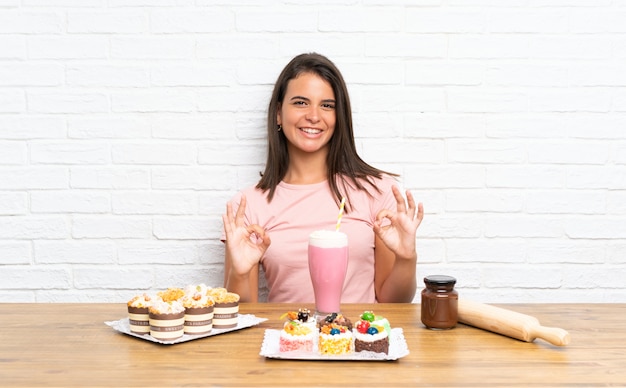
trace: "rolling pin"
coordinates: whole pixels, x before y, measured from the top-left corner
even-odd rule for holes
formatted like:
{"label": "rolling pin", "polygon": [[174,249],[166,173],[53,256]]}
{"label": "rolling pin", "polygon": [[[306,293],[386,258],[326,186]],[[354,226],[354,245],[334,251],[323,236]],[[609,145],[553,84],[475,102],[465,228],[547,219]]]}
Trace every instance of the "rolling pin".
{"label": "rolling pin", "polygon": [[458,322],[497,333],[527,342],[532,342],[537,338],[542,339],[554,345],[561,346],[567,345],[570,341],[570,334],[565,330],[560,328],[546,327],[541,325],[537,318],[495,306],[479,303],[459,298],[458,303]]}

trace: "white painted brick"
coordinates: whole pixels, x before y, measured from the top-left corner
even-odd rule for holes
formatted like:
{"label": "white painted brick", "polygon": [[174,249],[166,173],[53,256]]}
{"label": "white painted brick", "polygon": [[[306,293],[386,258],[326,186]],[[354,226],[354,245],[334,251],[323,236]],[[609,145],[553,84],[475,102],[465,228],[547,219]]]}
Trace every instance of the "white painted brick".
{"label": "white painted brick", "polygon": [[353,7],[341,7],[318,11],[319,25],[319,30],[323,32],[362,32],[366,31],[371,32],[388,32],[401,30],[405,23],[405,19],[406,15],[405,10],[399,7],[373,7],[365,9],[361,9]]}
{"label": "white painted brick", "polygon": [[192,243],[187,243],[180,241],[127,241],[118,245],[119,264],[124,265],[129,265],[142,264],[151,266],[155,264],[174,265],[192,264],[198,262],[198,247]]}
{"label": "white painted brick", "polygon": [[224,244],[220,241],[213,241],[213,242],[204,244],[202,243],[198,245],[199,261],[200,263],[204,263],[211,264],[211,268],[215,267],[219,268],[223,266],[225,254]]}
{"label": "white painted brick", "polygon": [[[344,56],[350,57],[363,55],[364,51],[363,45],[368,41],[361,35],[357,35],[338,33],[324,33],[324,39],[320,39],[319,35],[314,33],[308,34],[279,34],[278,40],[280,44],[278,48],[277,55],[269,59],[274,64],[271,83],[273,84],[284,64],[296,55],[307,52],[317,52],[326,55],[330,58],[337,64],[338,59]],[[255,69],[248,66],[251,71]],[[369,39],[375,36],[368,36]]]}
{"label": "white painted brick", "polygon": [[487,187],[494,188],[557,188],[564,187],[566,183],[566,172],[564,168],[559,168],[558,166],[542,165],[528,166],[530,165],[492,166],[485,167],[485,182]]}
{"label": "white painted brick", "polygon": [[0,168],[0,189],[7,190],[50,189],[59,189],[68,187],[68,172],[66,168],[52,167],[28,167]]}
{"label": "white painted brick", "polygon": [[154,191],[144,191],[138,192],[120,192],[112,194],[112,204],[113,214],[130,215],[154,214],[181,215],[191,215],[197,213],[198,201],[196,194],[177,191],[160,192]]}
{"label": "white painted brick", "polygon": [[427,141],[423,140],[417,141],[418,140],[405,141],[399,144],[396,142],[366,139],[362,141],[363,148],[362,155],[363,158],[373,163],[391,160],[401,163],[425,163],[443,161],[445,156],[444,142],[437,140],[431,140]]}
{"label": "white painted brick", "polygon": [[62,36],[58,37],[30,37],[27,46],[27,50],[29,58],[36,59],[102,59],[106,58],[108,49],[108,38],[97,36]]}
{"label": "white painted brick", "polygon": [[451,215],[430,215],[424,220],[420,226],[420,235],[424,238],[449,238],[453,237],[460,238],[476,238],[481,236],[483,228],[483,221],[470,216],[462,215]]}
{"label": "white painted brick", "polygon": [[65,240],[61,241],[34,241],[34,250],[35,262],[38,264],[113,264],[117,261],[117,253],[115,243],[110,241],[76,241]]}
{"label": "white painted brick", "polygon": [[621,165],[626,164],[626,143],[619,143],[617,144],[611,144],[611,153],[613,162]]}
{"label": "white painted brick", "polygon": [[587,264],[599,264],[604,263],[607,256],[603,241],[585,240],[576,241],[561,239],[526,239],[527,258],[529,263],[540,264],[555,264],[564,263]]}
{"label": "white painted brick", "polygon": [[201,217],[155,217],[153,221],[154,223],[154,235],[159,239],[167,239],[190,240],[216,238],[221,234],[222,223],[221,219]]}
{"label": "white painted brick", "polygon": [[355,136],[356,140],[371,138],[380,138],[388,140],[394,138],[398,139],[402,137],[404,125],[403,117],[400,115],[389,113],[380,112],[369,114],[364,112],[353,116],[353,125],[356,131]]}
{"label": "white painted brick", "polygon": [[608,158],[608,144],[601,142],[592,142],[588,141],[584,142],[559,142],[545,141],[528,145],[528,159],[529,163],[559,164],[595,164],[599,165],[607,163]]}
{"label": "white painted brick", "polygon": [[[231,130],[237,126],[235,120],[238,118],[233,114],[213,113],[193,115],[187,114],[172,116],[156,117],[151,120],[152,137],[162,139],[183,139],[227,140],[234,141],[238,134]],[[262,134],[265,136],[266,132],[262,130]],[[256,131],[260,131],[257,126]]]}
{"label": "white painted brick", "polygon": [[96,86],[113,87],[146,87],[150,85],[150,79],[148,70],[142,66],[114,65],[96,65],[91,64],[87,65],[74,65],[68,66],[66,73],[67,83],[69,86],[90,87]]}
{"label": "white painted brick", "polygon": [[613,114],[601,115],[591,114],[587,115],[583,114],[575,114],[570,117],[567,117],[560,120],[567,129],[569,136],[573,138],[592,139],[623,139],[624,128],[626,128],[626,116]]}
{"label": "white painted brick", "polygon": [[568,19],[570,26],[570,31],[574,33],[608,33],[613,32],[622,33],[626,32],[626,28],[623,22],[626,18],[626,10],[605,9],[598,11],[586,9],[587,10],[573,10],[568,13]]}
{"label": "white painted brick", "polygon": [[558,59],[562,60],[569,59],[606,59],[610,58],[612,49],[611,42],[603,37],[594,35],[561,36],[557,35],[551,36],[537,36],[529,38],[529,47],[528,51],[529,55],[532,59]]}
{"label": "white painted brick", "polygon": [[529,102],[529,110],[535,112],[607,112],[610,110],[612,95],[612,91],[607,88],[568,88],[566,89],[535,89],[528,92]]}
{"label": "white painted brick", "polygon": [[442,34],[376,34],[365,39],[365,54],[369,56],[389,58],[389,57],[412,58],[444,58],[447,53],[447,40],[446,35]]}
{"label": "white painted brick", "polygon": [[158,86],[227,86],[234,83],[235,76],[233,67],[227,63],[211,63],[207,64],[175,64],[169,65],[167,64],[151,68],[151,84]]}
{"label": "white painted brick", "polygon": [[46,0],[22,0],[22,4],[25,6],[34,7],[40,7],[44,8],[49,7],[61,7],[65,6],[72,7],[102,7],[102,0],[56,0],[52,1]]}
{"label": "white painted brick", "polygon": [[177,285],[180,287],[185,287],[186,285],[203,283],[210,287],[221,287],[223,283],[223,264],[218,268],[214,267],[204,268],[201,269],[188,266],[169,267],[172,269],[171,270],[165,271],[156,271],[154,285],[159,289],[165,289],[173,285]]}
{"label": "white painted brick", "polygon": [[224,36],[216,35],[210,38],[204,37],[198,37],[196,40],[195,53],[198,59],[240,59],[253,58],[264,59],[274,58],[279,52],[279,40],[274,36],[255,35],[253,36],[247,35],[239,36],[228,34]]}
{"label": "white painted brick", "polygon": [[258,33],[269,32],[289,32],[293,33],[316,32],[319,24],[316,9],[309,7],[302,6],[282,9],[269,13],[265,10],[244,10],[236,12],[235,23],[237,31]]}
{"label": "white painted brick", "polygon": [[549,289],[554,288],[559,288],[562,284],[562,270],[557,267],[543,266],[539,267],[535,265],[531,267],[522,266],[496,267],[487,267],[483,269],[483,279],[485,287],[494,288],[500,287],[507,288],[532,288],[536,287]]}
{"label": "white painted brick", "polygon": [[129,143],[125,144],[119,144],[113,145],[111,151],[113,163],[118,164],[143,164],[148,165],[152,164],[157,165],[172,164],[185,165],[192,164],[196,161],[197,155],[196,147],[192,144],[180,143],[158,143],[150,144]]}
{"label": "white painted brick", "polygon": [[20,90],[16,89],[7,89],[5,90],[0,90],[0,113],[20,113],[26,111],[26,97],[24,92]]}
{"label": "white painted brick", "polygon": [[626,243],[619,241],[609,241],[607,248],[607,262],[614,264],[622,264],[626,263]]}
{"label": "white painted brick", "polygon": [[443,113],[440,114],[435,113],[431,114],[407,114],[404,118],[404,136],[409,138],[413,137],[418,138],[453,138],[457,137],[472,138],[482,138],[485,134],[486,121],[484,117],[479,115],[474,115]]}
{"label": "white painted brick", "polygon": [[626,215],[626,191],[609,191],[607,195],[607,210],[606,208],[608,214],[615,214]]}
{"label": "white painted brick", "polygon": [[29,34],[61,33],[63,26],[63,14],[54,12],[30,12],[18,10],[7,10],[0,13],[0,33]]}
{"label": "white painted brick", "polygon": [[19,165],[26,164],[28,157],[26,144],[12,141],[0,141],[0,164],[7,165]]}
{"label": "white painted brick", "polygon": [[44,116],[4,115],[0,117],[0,138],[5,139],[24,139],[57,138],[64,138],[66,135],[66,124],[64,119],[56,117]]}
{"label": "white painted brick", "polygon": [[[109,0],[109,6],[112,7],[172,7],[180,4],[182,0]],[[208,0],[213,4],[214,0]]]}
{"label": "white painted brick", "polygon": [[532,190],[526,194],[526,211],[530,214],[604,214],[607,210],[607,198],[605,192],[598,190],[594,191],[584,190],[548,190],[536,191]]}
{"label": "white painted brick", "polygon": [[212,215],[220,217],[225,213],[226,203],[232,198],[232,194],[229,192],[219,191],[221,192],[212,192],[202,193],[198,195],[198,215]]}
{"label": "white painted brick", "polygon": [[68,137],[76,139],[123,139],[128,138],[132,139],[143,138],[150,138],[151,132],[150,124],[149,120],[143,118],[121,117],[87,117],[69,118],[67,121],[67,127]]}
{"label": "white painted brick", "polygon": [[447,155],[448,162],[463,163],[486,163],[509,164],[515,164],[524,163],[527,158],[527,152],[525,143],[515,141],[501,140],[461,140],[451,139],[446,141]]}
{"label": "white painted brick", "polygon": [[23,266],[5,266],[0,273],[0,283],[5,290],[30,290],[53,289],[67,289],[71,288],[71,277],[69,269],[59,268],[46,268],[42,266]]}
{"label": "white painted brick", "polygon": [[91,238],[100,238],[123,239],[131,238],[142,239],[150,238],[152,235],[152,222],[148,217],[126,216],[75,216],[72,221],[72,237],[76,239]]}
{"label": "white painted brick", "polygon": [[[424,264],[435,264],[444,262],[446,258],[446,248],[444,242],[440,239],[423,239],[418,234],[416,244],[417,248],[418,258],[418,267]],[[418,284],[420,280],[418,277]]]}
{"label": "white painted brick", "polygon": [[564,138],[571,135],[572,129],[569,121],[560,116],[558,118],[550,115],[505,114],[507,115],[497,115],[486,119],[485,128],[486,137],[511,139],[514,138]]}
{"label": "white painted brick", "polygon": [[72,167],[70,170],[70,185],[72,188],[91,189],[148,189],[150,186],[150,172],[148,168],[118,167]]}
{"label": "white painted brick", "polygon": [[103,164],[110,163],[111,159],[111,151],[109,145],[101,143],[93,142],[73,141],[75,142],[51,142],[31,143],[30,148],[31,162],[37,164]]}
{"label": "white painted brick", "polygon": [[[41,64],[8,63],[4,64],[0,64],[0,86],[57,86],[62,84],[64,80],[64,70],[63,66],[54,64]],[[0,48],[2,43],[0,40]]]}
{"label": "white painted brick", "polygon": [[481,84],[484,80],[485,69],[483,65],[464,62],[460,62],[452,64],[444,62],[418,62],[410,63],[406,66],[406,83],[410,85],[476,85]]}
{"label": "white painted brick", "polygon": [[535,11],[526,11],[518,9],[498,11],[490,11],[486,18],[486,30],[492,33],[533,33],[556,34],[568,32],[571,24],[569,18],[570,13],[568,9],[543,9]]}
{"label": "white painted brick", "polygon": [[556,217],[546,216],[529,216],[518,214],[507,214],[503,215],[484,217],[484,236],[492,238],[499,237],[516,238],[514,237],[537,238],[543,237],[546,238],[555,238],[563,236],[566,222]]}
{"label": "white painted brick", "polygon": [[0,216],[15,215],[25,215],[28,211],[28,198],[25,192],[0,192]]}
{"label": "white painted brick", "polygon": [[109,99],[105,94],[92,92],[68,91],[67,92],[61,91],[57,93],[44,91],[40,92],[31,91],[27,93],[28,103],[28,110],[32,113],[77,113],[81,114],[92,113],[104,113],[109,111]]}
{"label": "white painted brick", "polygon": [[31,243],[27,241],[22,241],[8,242],[0,241],[0,261],[3,265],[18,264],[30,264],[32,260],[32,252]]}
{"label": "white painted brick", "polygon": [[257,164],[265,160],[266,152],[266,146],[263,144],[257,144],[253,143],[249,144],[229,143],[205,143],[198,146],[198,164],[208,164],[212,165],[219,164],[228,166],[235,165]]}
{"label": "white painted brick", "polygon": [[[232,31],[235,25],[235,12],[227,8],[214,7],[205,10],[191,9],[185,11],[169,10],[158,10],[150,13],[151,29],[153,33],[222,33]],[[237,12],[237,20],[241,14]],[[264,17],[266,19],[267,13]]]}
{"label": "white painted brick", "polygon": [[611,267],[613,266],[601,268],[597,267],[590,267],[587,271],[581,272],[565,273],[563,279],[563,285],[570,288],[624,288],[624,272],[617,267]]}
{"label": "white painted brick", "polygon": [[248,112],[261,112],[266,113],[267,109],[268,100],[271,96],[271,87],[268,85],[260,88],[254,88],[250,87],[244,88],[236,87],[218,88],[206,88],[201,90],[196,94],[198,111],[203,112],[214,112],[218,113],[233,112],[239,113],[243,111]]}
{"label": "white painted brick", "polygon": [[626,166],[608,166],[603,165],[599,166],[579,166],[567,170],[567,187],[577,189],[626,189]]}
{"label": "white painted brick", "polygon": [[527,253],[526,242],[521,239],[500,239],[496,240],[488,239],[449,239],[446,243],[446,255],[448,263],[524,263]]}
{"label": "white painted brick", "polygon": [[127,9],[126,10],[109,12],[105,11],[93,12],[68,12],[67,17],[67,32],[72,33],[88,33],[99,34],[103,33],[120,34],[129,34],[146,32],[148,29],[148,17],[146,13],[139,9],[135,10]]}
{"label": "white painted brick", "polygon": [[19,215],[21,216],[4,217],[0,217],[0,239],[24,240],[41,239],[61,239],[69,237],[70,225],[66,216],[41,216]]}
{"label": "white painted brick", "polygon": [[111,210],[111,197],[109,193],[103,192],[69,191],[33,191],[30,195],[30,208],[32,213],[109,213]]}
{"label": "white painted brick", "polygon": [[382,88],[378,87],[364,87],[365,96],[362,101],[358,102],[353,107],[356,111],[377,112],[390,112],[394,113],[399,112],[442,112],[445,106],[446,100],[445,92],[439,88],[417,87],[392,87]]}
{"label": "white painted brick", "polygon": [[154,270],[150,269],[144,269],[138,270],[126,267],[107,267],[96,266],[92,267],[81,267],[73,269],[73,284],[76,289],[117,289],[140,288],[147,288],[153,285]]}
{"label": "white painted brick", "polygon": [[483,187],[485,180],[485,172],[483,167],[468,165],[427,165],[420,167],[406,167],[404,176],[405,186],[423,189],[448,188],[478,188]]}
{"label": "white painted brick", "polygon": [[237,188],[235,169],[219,165],[214,167],[191,167],[191,166],[179,168],[173,167],[158,167],[152,168],[151,180],[153,189],[178,190],[218,190],[233,189]]}
{"label": "white painted brick", "polygon": [[524,63],[516,61],[512,63],[499,63],[488,66],[486,70],[485,81],[487,85],[498,86],[559,86],[564,87],[569,86],[571,81],[570,73],[570,66],[563,64],[540,64]]}
{"label": "white painted brick", "polygon": [[0,59],[24,59],[26,56],[26,38],[23,36],[0,36],[0,47],[2,47],[2,50],[0,50]]}
{"label": "white painted brick", "polygon": [[445,192],[445,209],[449,212],[485,212],[508,213],[518,213],[524,209],[525,195],[516,190],[472,190],[457,190]]}
{"label": "white painted brick", "polygon": [[526,58],[530,55],[529,39],[524,36],[520,36],[513,34],[454,34],[449,37],[448,50],[448,56],[455,59],[459,58],[488,59],[500,59]]}
{"label": "white painted brick", "polygon": [[93,290],[77,290],[74,289],[61,292],[54,290],[38,290],[36,293],[35,302],[40,303],[124,303],[129,300],[134,296],[138,294],[142,294],[147,290],[143,289],[123,290],[95,289]]}
{"label": "white painted brick", "polygon": [[194,110],[196,105],[194,93],[186,90],[172,88],[166,89],[158,88],[160,89],[148,89],[125,92],[113,92],[111,96],[111,111],[118,113],[147,112],[190,112]]}
{"label": "white painted brick", "polygon": [[598,216],[594,217],[590,217],[582,218],[578,217],[569,219],[564,223],[566,235],[573,239],[622,239],[626,238],[626,224],[623,219],[623,217],[615,216]]}
{"label": "white painted brick", "polygon": [[527,110],[528,106],[528,96],[526,91],[513,91],[503,88],[462,87],[450,87],[447,91],[447,105],[449,110],[454,113],[480,113],[523,112]]}
{"label": "white painted brick", "polygon": [[110,47],[111,57],[115,59],[141,59],[145,60],[158,59],[189,59],[193,57],[194,47],[194,40],[186,37],[156,37],[148,36],[146,37],[112,37],[110,41]]}
{"label": "white painted brick", "polygon": [[429,33],[479,33],[485,31],[487,18],[485,13],[473,11],[462,11],[438,9],[409,8],[404,11],[406,19],[406,31],[410,32]]}
{"label": "white painted brick", "polygon": [[385,85],[397,85],[401,84],[404,78],[404,67],[399,63],[388,61],[379,63],[375,62],[369,63],[344,63],[340,64],[343,73],[347,74],[345,77],[346,82],[352,84],[363,84],[369,86],[380,84]]}

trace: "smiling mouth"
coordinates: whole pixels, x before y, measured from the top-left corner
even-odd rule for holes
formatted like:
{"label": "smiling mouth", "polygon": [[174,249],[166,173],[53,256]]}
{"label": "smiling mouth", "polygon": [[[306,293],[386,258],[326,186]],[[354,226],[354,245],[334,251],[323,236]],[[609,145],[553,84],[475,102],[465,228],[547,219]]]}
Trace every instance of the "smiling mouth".
{"label": "smiling mouth", "polygon": [[318,134],[322,132],[322,130],[311,128],[300,128],[300,130],[308,134]]}

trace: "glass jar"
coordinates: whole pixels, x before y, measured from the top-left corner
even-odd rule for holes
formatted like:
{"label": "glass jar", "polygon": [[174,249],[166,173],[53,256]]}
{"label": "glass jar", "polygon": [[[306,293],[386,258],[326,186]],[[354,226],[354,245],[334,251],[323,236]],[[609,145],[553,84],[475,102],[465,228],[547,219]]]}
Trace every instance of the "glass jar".
{"label": "glass jar", "polygon": [[456,282],[455,277],[444,275],[432,275],[424,278],[425,287],[422,291],[421,296],[421,321],[428,329],[450,329],[456,326],[458,319],[458,293],[453,289]]}

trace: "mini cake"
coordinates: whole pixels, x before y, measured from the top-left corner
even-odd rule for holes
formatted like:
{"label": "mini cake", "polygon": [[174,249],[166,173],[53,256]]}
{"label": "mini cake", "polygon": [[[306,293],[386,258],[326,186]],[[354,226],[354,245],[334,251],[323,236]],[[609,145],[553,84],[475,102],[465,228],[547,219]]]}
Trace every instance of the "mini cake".
{"label": "mini cake", "polygon": [[318,349],[320,354],[325,355],[339,355],[352,353],[354,350],[353,336],[351,331],[352,325],[350,320],[343,316],[334,313],[328,316],[320,325],[320,329],[318,341]]}
{"label": "mini cake", "polygon": [[372,352],[389,354],[389,342],[390,326],[387,319],[379,316],[375,316],[373,312],[369,311],[365,311],[360,317],[360,320],[357,321],[353,330],[354,336],[354,346],[356,352],[370,351]]}
{"label": "mini cake", "polygon": [[310,315],[310,311],[307,309],[301,309],[297,312],[291,311],[283,315],[281,318],[287,317],[288,319],[284,324],[283,329],[280,334],[279,345],[279,352],[300,351],[312,352],[316,333],[315,320]]}
{"label": "mini cake", "polygon": [[215,302],[213,320],[213,328],[218,329],[232,328],[237,327],[238,323],[239,301],[240,297],[238,294],[229,292],[224,288],[212,288],[208,290],[208,295],[212,297]]}
{"label": "mini cake", "polygon": [[183,305],[185,308],[185,315],[184,332],[187,334],[207,334],[212,330],[214,309],[214,301],[212,297],[206,294],[207,286],[199,285],[197,286],[188,286],[185,290],[185,295],[182,300]]}
{"label": "mini cake", "polygon": [[161,299],[157,299],[149,309],[150,335],[157,339],[167,341],[176,339],[182,337],[184,333],[185,309],[181,301],[177,300],[167,302]]}
{"label": "mini cake", "polygon": [[157,296],[163,300],[165,302],[170,302],[179,300],[183,298],[185,294],[184,290],[183,290],[179,288],[169,288],[165,291],[161,291],[157,293]]}
{"label": "mini cake", "polygon": [[130,330],[132,332],[138,334],[149,334],[150,330],[149,319],[149,308],[152,304],[153,298],[146,294],[141,295],[137,295],[127,302],[127,306]]}

